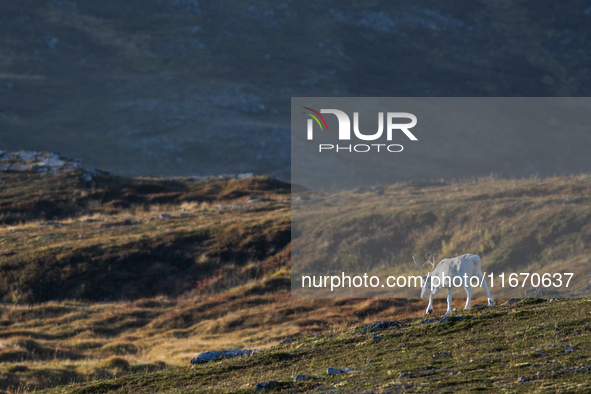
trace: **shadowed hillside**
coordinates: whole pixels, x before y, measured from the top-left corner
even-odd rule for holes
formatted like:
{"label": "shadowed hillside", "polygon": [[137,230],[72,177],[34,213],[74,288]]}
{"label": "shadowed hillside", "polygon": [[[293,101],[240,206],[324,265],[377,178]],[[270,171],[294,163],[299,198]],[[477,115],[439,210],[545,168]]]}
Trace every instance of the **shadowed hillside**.
{"label": "shadowed hillside", "polygon": [[0,3],[0,148],[15,150],[26,149],[53,150],[72,157],[79,157],[96,167],[119,173],[137,175],[203,175],[253,171],[289,179],[289,100],[295,96],[484,96],[589,96],[591,15],[587,0],[570,1],[568,5],[549,1],[488,2],[483,0],[450,2],[327,0],[286,1],[110,0],[25,0]]}

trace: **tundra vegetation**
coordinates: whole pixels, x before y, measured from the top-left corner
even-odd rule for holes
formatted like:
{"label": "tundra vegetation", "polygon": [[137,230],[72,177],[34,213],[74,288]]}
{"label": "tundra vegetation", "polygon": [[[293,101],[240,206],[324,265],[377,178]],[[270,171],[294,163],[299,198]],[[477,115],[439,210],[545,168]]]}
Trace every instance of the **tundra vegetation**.
{"label": "tundra vegetation", "polygon": [[[589,344],[590,305],[587,299],[550,301],[527,299],[506,306],[494,296],[498,306],[463,309],[464,299],[454,299],[452,307],[460,309],[442,323],[446,300],[435,299],[433,321],[422,325],[425,302],[417,299],[292,299],[290,295],[291,252],[290,215],[290,185],[264,177],[206,180],[117,177],[100,172],[89,186],[75,170],[54,175],[11,172],[0,172],[0,389],[12,394],[46,389],[53,393],[74,392],[82,393],[215,392],[252,392],[260,382],[275,382],[264,387],[268,391],[343,390],[488,390],[574,392],[588,390],[591,348]],[[491,178],[432,184],[408,184],[383,187],[383,193],[360,193],[351,191],[321,195],[298,188],[292,207],[313,203],[318,212],[332,210],[331,194],[347,201],[340,220],[348,221],[351,229],[350,247],[342,251],[350,263],[365,258],[367,249],[406,233],[406,259],[433,251],[440,257],[475,252],[483,256],[483,265],[533,267],[540,262],[561,267],[567,264],[579,276],[588,277],[591,204],[591,176],[506,180]],[[322,235],[321,217],[312,215],[298,227],[293,239],[306,238],[320,258],[336,245]],[[188,361],[203,350],[263,349],[251,357],[191,366]],[[400,322],[384,329],[362,328],[370,322],[395,319]],[[348,368],[361,372],[326,375],[327,368]],[[310,375],[311,379],[293,382],[298,374]],[[278,344],[287,336],[297,340]]]}

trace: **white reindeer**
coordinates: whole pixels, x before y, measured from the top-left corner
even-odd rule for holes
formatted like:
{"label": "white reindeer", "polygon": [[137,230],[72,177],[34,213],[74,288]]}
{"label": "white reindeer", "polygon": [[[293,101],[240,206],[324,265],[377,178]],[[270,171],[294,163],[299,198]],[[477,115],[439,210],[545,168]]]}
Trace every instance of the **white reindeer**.
{"label": "white reindeer", "polygon": [[[471,280],[472,276],[478,278],[478,284],[482,283],[488,297],[488,305],[493,307],[494,303],[489,291],[486,280],[482,277],[481,268],[481,262],[479,256],[472,254],[466,254],[449,259],[444,259],[439,262],[435,268],[434,257],[422,265],[430,263],[433,268],[431,272],[424,274],[423,267],[417,263],[413,255],[413,260],[422,272],[422,285],[421,298],[425,299],[429,295],[429,303],[425,314],[430,314],[433,309],[433,298],[442,288],[448,288],[447,307],[446,315],[451,313],[452,289],[455,287],[465,287],[467,294],[467,299],[465,309],[469,309],[472,293]],[[432,278],[438,277],[439,281],[432,286]],[[461,277],[461,285],[457,286],[460,282],[457,278],[455,286],[453,278]]]}

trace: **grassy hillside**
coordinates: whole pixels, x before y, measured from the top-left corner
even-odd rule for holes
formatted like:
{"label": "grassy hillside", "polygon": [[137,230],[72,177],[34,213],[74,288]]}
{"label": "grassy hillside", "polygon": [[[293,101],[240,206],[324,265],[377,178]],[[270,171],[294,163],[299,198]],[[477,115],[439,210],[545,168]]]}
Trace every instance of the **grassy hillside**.
{"label": "grassy hillside", "polygon": [[[363,327],[330,331],[272,347],[260,354],[241,359],[220,361],[209,364],[131,374],[99,383],[75,384],[46,391],[48,393],[170,393],[191,392],[248,393],[257,391],[289,393],[304,392],[509,392],[520,393],[543,392],[586,392],[590,391],[591,357],[590,336],[591,324],[589,300],[561,301],[550,304],[544,301],[525,300],[512,305],[473,309],[461,315],[457,313],[446,321],[423,324],[423,319],[408,319],[386,330]],[[328,376],[327,368],[350,368],[351,372]],[[293,381],[297,375],[307,375],[309,379]]]}
{"label": "grassy hillside", "polygon": [[[414,255],[421,259],[431,251],[441,258],[469,253],[480,254],[483,271],[499,273],[528,272],[548,273],[571,272],[575,273],[571,288],[577,289],[588,284],[591,271],[590,249],[591,231],[591,176],[583,175],[575,177],[537,178],[514,180],[497,179],[493,177],[453,183],[415,183],[332,194],[302,193],[303,199],[296,199],[293,205],[294,238],[292,248],[297,263],[293,265],[294,279],[319,272],[339,275],[344,271],[352,275],[368,272],[383,276],[420,273],[410,258]],[[513,297],[516,292],[503,292],[509,288],[495,290],[496,297]],[[397,296],[415,297],[417,291],[409,288],[407,292],[396,292]],[[387,290],[372,295],[392,296],[392,292]],[[302,291],[300,281],[294,283],[298,291]],[[335,296],[346,296],[345,292]]]}
{"label": "grassy hillside", "polygon": [[[345,192],[324,197],[301,189],[292,202],[289,185],[264,177],[196,181],[186,178],[127,178],[98,173],[90,184],[77,169],[53,175],[22,172],[0,172],[0,343],[0,390],[18,393],[77,382],[55,392],[152,392],[157,388],[174,393],[185,389],[252,392],[254,384],[275,379],[288,391],[335,389],[331,384],[348,381],[342,388],[382,387],[382,392],[401,384],[435,389],[443,377],[459,387],[493,384],[464,374],[498,360],[498,366],[486,371],[496,384],[525,392],[533,383],[516,384],[517,377],[524,376],[557,391],[572,387],[585,376],[569,368],[585,364],[588,304],[582,300],[469,310],[464,320],[432,325],[417,324],[427,304],[419,299],[291,299],[290,283],[292,242],[310,241],[307,226],[319,232],[331,219],[331,201],[338,198],[344,221],[364,236],[349,237],[350,246],[339,252],[353,259],[363,255],[372,236],[378,243],[399,233],[411,234],[400,255],[431,250],[444,255],[484,250],[483,261],[493,265],[501,255],[526,256],[524,261],[567,262],[584,274],[587,265],[589,176],[514,180],[485,179],[444,185],[422,184],[396,185],[384,188],[384,193]],[[262,348],[266,353],[251,359],[221,362],[191,370],[185,365],[202,350]],[[405,327],[380,334],[381,338],[348,329],[352,326],[397,318]],[[323,372],[333,366],[367,372],[330,378]],[[294,215],[308,214],[290,237],[291,202]],[[309,383],[289,383],[298,372],[317,376]],[[338,247],[337,238],[316,234],[332,248]],[[325,253],[320,242],[309,244],[320,259]],[[446,310],[442,302],[435,302],[435,318]],[[298,338],[296,342],[274,348],[285,337]],[[453,305],[462,315],[464,299],[456,298]],[[429,360],[438,351],[451,353],[451,357]],[[465,330],[470,330],[469,347],[455,346],[465,340]],[[417,376],[396,382],[400,371]],[[541,378],[532,376],[539,371],[555,371]],[[425,363],[437,367],[437,371],[422,370]],[[305,197],[325,199],[313,204]],[[435,335],[445,335],[449,342],[436,339]]]}
{"label": "grassy hillside", "polygon": [[6,224],[2,229],[0,294],[6,302],[39,302],[48,300],[69,299],[103,300],[107,299],[134,299],[161,294],[175,297],[196,287],[198,282],[217,275],[233,286],[269,274],[288,264],[288,256],[280,253],[289,243],[289,185],[263,177],[195,182],[177,180],[120,178],[107,175],[97,176],[92,189],[85,189],[79,173],[72,172],[53,177],[9,172],[1,177],[5,186],[0,192],[0,221]]}

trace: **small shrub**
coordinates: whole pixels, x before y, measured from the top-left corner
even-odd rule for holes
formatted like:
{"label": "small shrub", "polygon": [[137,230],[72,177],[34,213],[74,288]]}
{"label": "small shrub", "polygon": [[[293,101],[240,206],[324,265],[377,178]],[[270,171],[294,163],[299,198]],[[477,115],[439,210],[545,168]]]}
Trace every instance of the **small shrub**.
{"label": "small shrub", "polygon": [[131,367],[128,361],[122,358],[118,357],[111,357],[107,359],[98,364],[100,368],[109,369],[116,369],[122,371],[128,371],[132,368]]}
{"label": "small shrub", "polygon": [[114,343],[112,344],[108,344],[101,347],[101,352],[117,354],[118,355],[133,354],[137,354],[139,350],[137,346],[131,343]]}

